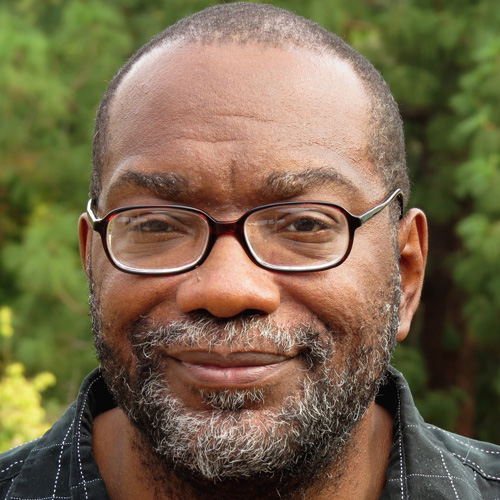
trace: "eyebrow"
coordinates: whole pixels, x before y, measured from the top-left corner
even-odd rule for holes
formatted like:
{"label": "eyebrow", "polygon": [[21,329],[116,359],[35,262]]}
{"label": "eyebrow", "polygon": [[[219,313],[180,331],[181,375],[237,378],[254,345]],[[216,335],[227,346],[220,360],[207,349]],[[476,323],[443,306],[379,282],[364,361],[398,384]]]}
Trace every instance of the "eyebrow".
{"label": "eyebrow", "polygon": [[[281,199],[285,200],[300,195],[308,189],[325,184],[341,185],[355,192],[359,192],[358,187],[350,180],[337,171],[329,167],[309,168],[298,172],[272,172],[266,179],[264,184],[259,190],[261,196],[265,198]],[[164,199],[176,200],[189,195],[189,180],[184,176],[175,172],[163,172],[143,173],[135,171],[127,171],[111,186],[111,191],[117,191],[125,187],[142,187]]]}
{"label": "eyebrow", "polygon": [[329,167],[322,167],[318,168],[308,168],[299,172],[273,172],[268,176],[265,184],[261,190],[263,197],[271,197],[285,199],[300,195],[306,190],[326,183],[344,186],[355,192],[359,192],[359,188],[350,180],[337,171]]}
{"label": "eyebrow", "polygon": [[189,189],[189,183],[187,178],[180,174],[173,172],[164,172],[142,173],[135,171],[128,171],[117,180],[111,188],[112,192],[128,186],[133,187],[141,187],[146,189],[165,199],[176,199],[186,194]]}

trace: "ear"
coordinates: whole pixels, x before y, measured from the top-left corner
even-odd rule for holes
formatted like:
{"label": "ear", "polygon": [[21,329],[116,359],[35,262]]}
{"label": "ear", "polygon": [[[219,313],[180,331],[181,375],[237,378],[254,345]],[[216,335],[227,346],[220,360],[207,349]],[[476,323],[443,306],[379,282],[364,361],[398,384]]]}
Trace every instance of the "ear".
{"label": "ear", "polygon": [[79,234],[79,242],[80,254],[83,266],[88,278],[89,272],[90,257],[92,238],[93,230],[88,218],[87,214],[83,213],[80,217],[78,226]]}
{"label": "ear", "polygon": [[400,275],[402,290],[400,313],[400,325],[397,338],[398,342],[402,341],[408,334],[413,316],[419,304],[423,284],[428,247],[428,234],[426,217],[422,211],[414,208],[408,211],[400,223],[398,238],[400,254]]}

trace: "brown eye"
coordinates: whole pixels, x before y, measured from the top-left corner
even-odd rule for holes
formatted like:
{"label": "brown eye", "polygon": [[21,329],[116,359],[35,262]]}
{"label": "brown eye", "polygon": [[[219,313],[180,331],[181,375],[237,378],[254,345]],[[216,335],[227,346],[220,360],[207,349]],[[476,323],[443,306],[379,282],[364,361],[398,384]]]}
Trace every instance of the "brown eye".
{"label": "brown eye", "polygon": [[303,217],[288,225],[287,229],[291,231],[295,231],[308,232],[315,230],[322,229],[326,228],[326,226],[311,218],[307,218]]}

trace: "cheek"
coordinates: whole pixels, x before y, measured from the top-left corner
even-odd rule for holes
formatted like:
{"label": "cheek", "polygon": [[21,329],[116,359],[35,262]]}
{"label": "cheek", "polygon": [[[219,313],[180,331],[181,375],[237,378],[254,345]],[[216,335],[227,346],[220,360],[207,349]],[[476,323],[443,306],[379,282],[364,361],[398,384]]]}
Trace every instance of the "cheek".
{"label": "cheek", "polygon": [[358,331],[360,327],[370,324],[372,314],[384,306],[383,302],[387,296],[393,273],[392,266],[381,265],[381,262],[391,262],[387,255],[382,261],[377,258],[370,259],[358,258],[355,254],[351,254],[346,262],[336,268],[323,272],[283,277],[282,289],[287,291],[288,299],[297,305],[302,305],[309,315],[313,315],[328,326],[346,332]]}
{"label": "cheek", "polygon": [[[177,319],[178,314],[175,305],[175,293],[180,277],[176,276],[170,277],[153,277],[127,274],[116,269],[110,264],[105,256],[96,251],[93,255],[92,273],[94,278],[95,296],[100,307],[102,324],[102,329],[101,333],[109,338],[127,338],[133,325],[140,317],[148,315],[165,319]],[[161,309],[161,314],[154,314]]]}
{"label": "cheek", "polygon": [[303,305],[310,315],[317,318],[327,326],[336,329],[340,328],[345,329],[348,325],[351,329],[358,319],[359,313],[359,308],[357,303],[360,298],[360,294],[355,292],[354,283],[350,280],[344,283],[336,277],[332,277],[330,272],[326,271],[313,277],[308,277],[293,286],[286,286],[294,303]]}

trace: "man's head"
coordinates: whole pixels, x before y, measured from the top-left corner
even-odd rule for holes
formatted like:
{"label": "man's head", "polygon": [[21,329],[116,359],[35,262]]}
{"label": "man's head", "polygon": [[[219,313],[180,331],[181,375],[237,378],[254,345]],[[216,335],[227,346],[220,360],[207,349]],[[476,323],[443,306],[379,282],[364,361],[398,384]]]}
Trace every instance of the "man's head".
{"label": "man's head", "polygon": [[[294,273],[259,267],[247,255],[233,233],[220,234],[204,263],[188,272],[155,276],[125,273],[112,266],[85,215],[80,224],[82,255],[90,278],[96,343],[107,383],[138,431],[143,459],[168,476],[173,471],[192,485],[204,486],[206,480],[225,486],[255,478],[286,495],[286,488],[306,488],[322,474],[341,475],[344,457],[352,451],[353,437],[370,407],[388,364],[395,341],[404,338],[418,302],[425,258],[425,221],[420,211],[410,211],[400,223],[396,201],[356,230],[351,252],[343,264],[320,272]],[[135,205],[183,205],[201,210],[220,221],[231,221],[257,206],[280,202],[312,201],[339,204],[354,214],[362,214],[386,199],[397,187],[408,193],[400,119],[387,88],[373,68],[343,42],[310,22],[269,6],[250,4],[227,4],[180,22],[142,51],[119,73],[101,107],[96,135],[93,186],[94,210],[99,218],[116,208]],[[274,229],[283,251],[317,261],[335,230],[336,220],[301,204],[300,217],[291,209],[286,217],[258,222]],[[166,246],[192,238],[194,228],[182,214],[161,209],[161,218],[147,211],[124,222],[133,241],[131,258],[139,262],[143,243],[160,237]]]}
{"label": "man's head", "polygon": [[134,67],[136,62],[156,49],[170,45],[183,45],[191,43],[212,44],[232,42],[240,44],[255,43],[265,47],[293,47],[340,58],[348,63],[362,82],[369,99],[369,117],[371,125],[368,129],[367,153],[386,182],[389,190],[396,186],[403,190],[405,203],[409,196],[409,183],[406,165],[403,130],[398,108],[386,83],[372,64],[338,36],[315,23],[286,10],[269,5],[242,2],[215,6],[183,19],[161,32],[132,56],[112,80],[99,108],[94,135],[93,170],[91,189],[91,197],[97,205],[101,186],[102,172],[107,163],[107,152],[109,113],[116,90],[126,76]]}

